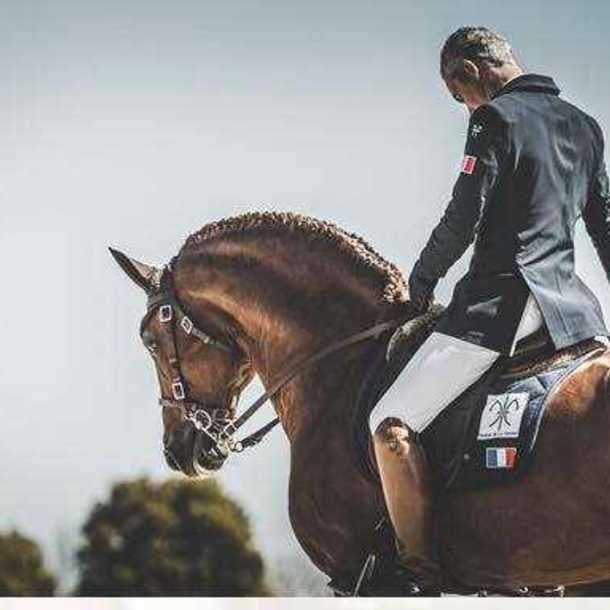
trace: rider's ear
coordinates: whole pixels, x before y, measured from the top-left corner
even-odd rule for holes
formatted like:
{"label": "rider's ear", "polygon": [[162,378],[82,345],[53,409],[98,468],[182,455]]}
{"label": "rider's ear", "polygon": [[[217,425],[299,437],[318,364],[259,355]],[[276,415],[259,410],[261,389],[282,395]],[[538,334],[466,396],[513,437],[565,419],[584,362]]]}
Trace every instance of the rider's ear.
{"label": "rider's ear", "polygon": [[158,289],[158,281],[160,270],[153,266],[147,265],[129,257],[116,249],[109,247],[109,250],[113,257],[126,274],[139,286],[147,292],[152,292]]}
{"label": "rider's ear", "polygon": [[463,59],[461,67],[461,71],[459,77],[463,83],[468,84],[476,83],[480,78],[481,73],[478,65],[472,61],[467,59]]}

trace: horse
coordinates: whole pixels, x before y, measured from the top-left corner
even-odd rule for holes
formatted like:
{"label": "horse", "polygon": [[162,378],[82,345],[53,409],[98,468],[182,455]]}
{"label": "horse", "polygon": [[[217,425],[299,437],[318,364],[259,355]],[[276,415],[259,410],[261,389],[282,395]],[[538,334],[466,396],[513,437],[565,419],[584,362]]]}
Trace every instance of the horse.
{"label": "horse", "polygon": [[[154,359],[161,393],[164,453],[170,467],[192,477],[218,472],[233,449],[243,449],[229,434],[232,445],[221,444],[211,430],[228,430],[237,417],[239,393],[258,374],[290,444],[288,511],[294,534],[311,561],[335,582],[354,582],[375,540],[375,526],[387,515],[380,484],[365,477],[355,463],[349,423],[360,383],[381,341],[387,341],[391,321],[414,317],[402,271],[379,254],[363,238],[327,221],[289,212],[250,212],[208,223],[188,237],[176,256],[162,269],[135,260],[116,250],[110,250],[128,276],[149,295],[149,309],[141,323],[141,339]],[[603,350],[568,375],[548,398],[533,466],[521,480],[507,485],[448,493],[437,509],[441,567],[453,582],[475,589],[568,586],[610,579],[610,350]],[[382,334],[346,344],[313,362],[311,355],[377,324]],[[308,367],[297,368],[308,357]]]}

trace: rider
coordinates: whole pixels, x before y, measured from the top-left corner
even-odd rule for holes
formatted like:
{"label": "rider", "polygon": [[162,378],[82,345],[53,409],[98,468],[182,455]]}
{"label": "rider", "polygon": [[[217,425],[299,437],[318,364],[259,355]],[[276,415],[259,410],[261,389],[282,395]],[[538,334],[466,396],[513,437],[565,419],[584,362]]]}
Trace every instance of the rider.
{"label": "rider", "polygon": [[448,38],[441,52],[441,75],[453,98],[467,107],[470,117],[463,161],[448,207],[425,246],[409,278],[410,299],[421,313],[432,303],[434,287],[474,240],[474,250],[469,270],[456,286],[451,302],[432,333],[373,410],[369,422],[385,500],[394,531],[401,568],[425,594],[437,594],[440,576],[432,545],[431,498],[425,456],[416,436],[448,405],[483,374],[500,355],[511,355],[518,339],[545,325],[556,350],[598,335],[608,335],[598,301],[574,271],[574,225],[581,214],[605,270],[610,278],[610,189],[603,156],[603,134],[595,120],[558,96],[560,91],[551,77],[522,72],[505,37],[482,27],[462,27]]}

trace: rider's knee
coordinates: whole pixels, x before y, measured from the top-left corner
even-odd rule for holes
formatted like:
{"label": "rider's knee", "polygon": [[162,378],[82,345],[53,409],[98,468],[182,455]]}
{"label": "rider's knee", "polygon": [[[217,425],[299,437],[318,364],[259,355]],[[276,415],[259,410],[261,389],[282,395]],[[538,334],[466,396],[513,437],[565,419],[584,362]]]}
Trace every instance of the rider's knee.
{"label": "rider's knee", "polygon": [[373,435],[374,444],[384,448],[397,455],[407,455],[410,451],[411,446],[415,443],[415,435],[403,421],[397,418],[389,417],[382,420],[375,428]]}

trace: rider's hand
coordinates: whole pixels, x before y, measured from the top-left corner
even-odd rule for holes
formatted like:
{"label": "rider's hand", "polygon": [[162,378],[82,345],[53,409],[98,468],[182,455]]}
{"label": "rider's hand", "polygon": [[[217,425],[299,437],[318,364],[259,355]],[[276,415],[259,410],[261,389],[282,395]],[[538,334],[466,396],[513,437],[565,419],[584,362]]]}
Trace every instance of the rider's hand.
{"label": "rider's hand", "polygon": [[412,325],[414,319],[428,311],[433,304],[433,290],[417,292],[415,299],[410,298],[409,303],[411,307],[411,314],[406,322],[402,325],[398,326],[390,338],[386,350],[386,360],[390,362],[398,345],[401,344],[403,336],[408,338],[413,335]]}
{"label": "rider's hand", "polygon": [[420,314],[424,313],[429,309],[433,302],[434,298],[434,284],[431,284],[424,279],[418,272],[419,267],[416,265],[409,278],[409,296],[411,304],[415,313]]}
{"label": "rider's hand", "polygon": [[413,297],[410,301],[415,313],[418,314],[422,314],[428,311],[434,301],[434,295],[433,291],[429,291],[418,294],[414,299]]}

